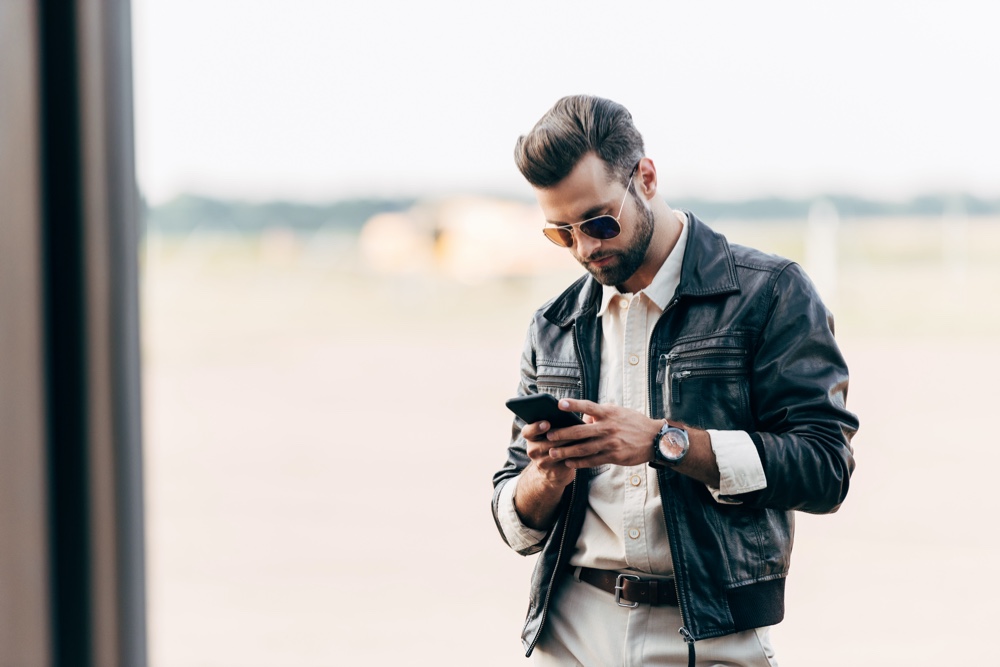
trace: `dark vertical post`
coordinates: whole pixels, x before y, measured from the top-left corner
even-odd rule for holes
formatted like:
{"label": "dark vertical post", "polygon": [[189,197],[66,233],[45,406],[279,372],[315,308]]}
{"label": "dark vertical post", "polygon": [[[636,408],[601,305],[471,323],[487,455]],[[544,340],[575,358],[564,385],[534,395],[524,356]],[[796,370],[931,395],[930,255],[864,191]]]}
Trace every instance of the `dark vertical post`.
{"label": "dark vertical post", "polygon": [[133,159],[130,21],[128,0],[38,0],[39,191],[44,378],[45,448],[51,662],[55,667],[141,667],[146,664],[145,597],[138,318],[138,206]]}
{"label": "dark vertical post", "polygon": [[91,563],[86,358],[87,332],[84,295],[83,234],[80,151],[79,61],[77,55],[76,3],[57,0],[42,0],[39,4],[41,95],[41,191],[45,345],[45,360],[51,597],[54,666],[92,666],[91,625]]}
{"label": "dark vertical post", "polygon": [[146,647],[138,296],[138,205],[133,158],[129,0],[49,0],[0,2],[0,582],[0,667],[145,667]]}

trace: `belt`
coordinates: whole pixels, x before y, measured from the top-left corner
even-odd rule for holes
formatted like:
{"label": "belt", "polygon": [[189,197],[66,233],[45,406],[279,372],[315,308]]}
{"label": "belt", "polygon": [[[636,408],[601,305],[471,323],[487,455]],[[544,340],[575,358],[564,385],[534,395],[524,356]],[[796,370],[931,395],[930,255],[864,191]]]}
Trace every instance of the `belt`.
{"label": "belt", "polygon": [[620,606],[634,608],[640,603],[649,604],[653,606],[678,606],[675,583],[673,580],[642,580],[638,575],[623,574],[613,571],[603,570],[581,567],[579,571],[579,579],[615,596],[616,603]]}

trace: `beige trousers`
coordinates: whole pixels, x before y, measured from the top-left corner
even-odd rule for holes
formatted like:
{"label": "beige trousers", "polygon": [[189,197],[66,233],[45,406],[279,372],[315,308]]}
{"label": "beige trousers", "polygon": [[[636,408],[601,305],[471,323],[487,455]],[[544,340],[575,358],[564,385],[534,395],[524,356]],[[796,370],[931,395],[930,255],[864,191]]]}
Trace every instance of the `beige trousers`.
{"label": "beige trousers", "polygon": [[[617,606],[612,595],[575,578],[566,576],[553,597],[543,634],[532,654],[532,664],[548,667],[688,667],[688,646],[678,632],[683,623],[678,608],[667,606],[652,607],[643,603],[632,609]],[[768,628],[759,628],[725,636],[695,642],[698,667],[777,667],[770,642]]]}

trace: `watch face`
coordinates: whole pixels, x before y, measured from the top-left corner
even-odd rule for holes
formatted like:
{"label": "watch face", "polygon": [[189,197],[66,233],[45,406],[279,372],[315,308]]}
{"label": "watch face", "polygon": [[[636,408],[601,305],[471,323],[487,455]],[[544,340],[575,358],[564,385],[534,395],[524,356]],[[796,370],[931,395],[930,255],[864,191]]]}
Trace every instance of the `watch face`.
{"label": "watch face", "polygon": [[685,433],[678,429],[669,429],[663,436],[660,441],[660,446],[664,453],[668,458],[675,459],[679,458],[686,452],[688,445],[688,440]]}

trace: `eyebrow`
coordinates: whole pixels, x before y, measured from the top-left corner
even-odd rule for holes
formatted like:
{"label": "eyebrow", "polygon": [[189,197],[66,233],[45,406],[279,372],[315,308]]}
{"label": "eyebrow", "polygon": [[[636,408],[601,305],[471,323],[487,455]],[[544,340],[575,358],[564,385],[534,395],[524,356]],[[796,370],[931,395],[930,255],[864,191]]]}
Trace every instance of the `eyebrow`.
{"label": "eyebrow", "polygon": [[[582,213],[580,219],[576,222],[582,222],[606,214],[609,209],[610,204],[606,203],[593,206]],[[559,221],[546,220],[547,223],[552,225],[563,226],[577,223],[570,223]]]}

